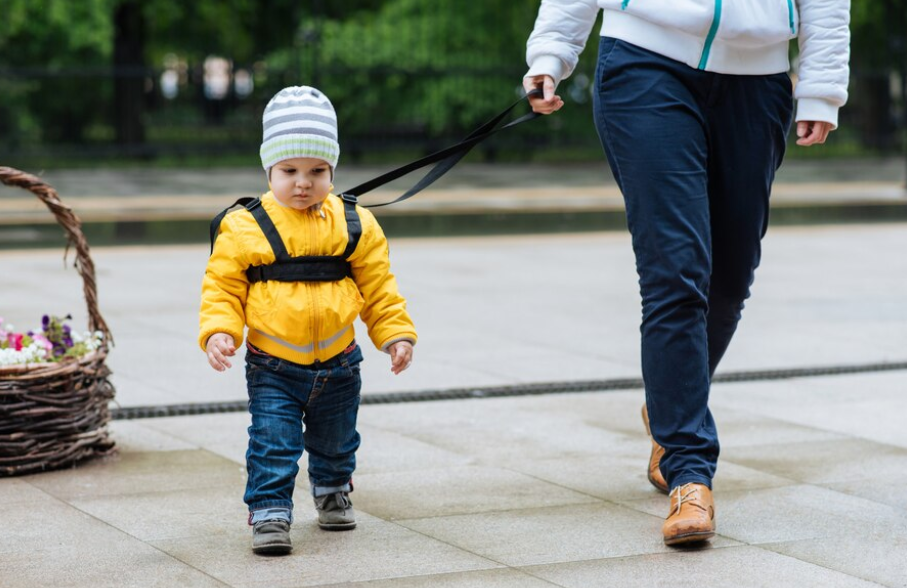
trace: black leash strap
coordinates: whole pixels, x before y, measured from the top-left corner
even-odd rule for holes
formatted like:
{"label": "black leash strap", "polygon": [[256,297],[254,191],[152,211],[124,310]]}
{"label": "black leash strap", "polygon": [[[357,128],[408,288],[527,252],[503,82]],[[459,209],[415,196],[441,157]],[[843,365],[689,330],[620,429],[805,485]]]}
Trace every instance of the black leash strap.
{"label": "black leash strap", "polygon": [[471,133],[467,138],[458,143],[400,167],[343,192],[347,196],[358,197],[394,180],[426,166],[437,163],[418,183],[401,196],[389,202],[362,206],[369,208],[385,206],[406,200],[429,186],[455,166],[474,146],[500,131],[534,119],[542,115],[531,112],[502,126],[496,127],[509,113],[529,96],[542,96],[542,90],[535,89],[520,98],[503,111]]}

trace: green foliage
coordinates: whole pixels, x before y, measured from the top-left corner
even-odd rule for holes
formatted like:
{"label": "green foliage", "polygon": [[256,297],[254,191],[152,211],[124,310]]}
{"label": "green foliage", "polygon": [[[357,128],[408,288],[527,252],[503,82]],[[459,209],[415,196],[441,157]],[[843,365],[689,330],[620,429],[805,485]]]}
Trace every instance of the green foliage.
{"label": "green foliage", "polygon": [[78,75],[86,66],[104,66],[109,62],[112,50],[113,25],[110,15],[115,0],[40,0],[5,0],[3,7],[3,17],[0,21],[0,66],[8,68],[37,68],[48,74],[41,81],[13,75],[0,80],[0,89],[4,98],[0,103],[0,131],[14,145],[60,140],[78,141],[84,124],[103,113],[103,102],[94,88],[86,91],[85,79]]}
{"label": "green foliage", "polygon": [[[316,85],[329,95],[337,108],[342,136],[367,146],[375,128],[383,129],[380,150],[392,149],[408,140],[420,140],[431,150],[465,135],[522,94],[522,77],[526,70],[525,46],[538,10],[538,0],[486,0],[482,2],[464,2],[456,0],[388,0],[375,12],[360,12],[341,19],[304,18],[296,38],[303,40],[301,46],[277,51],[268,57],[269,66],[299,66],[299,77],[290,83]],[[543,146],[555,147],[559,131],[571,140],[588,144],[600,154],[592,125],[587,85],[574,87],[578,78],[587,83],[592,76],[597,46],[594,32],[573,79],[563,83],[561,93],[569,106],[556,116],[519,127],[516,131],[503,134],[479,148],[488,156],[501,147],[525,156]]]}
{"label": "green foliage", "polygon": [[907,0],[889,0],[885,2],[875,1],[857,1],[852,3],[852,22],[851,26],[852,38],[852,62],[857,67],[869,67],[885,70],[897,69],[897,59],[904,58],[904,46],[907,27]]}
{"label": "green foliage", "polygon": [[[25,146],[96,143],[109,144],[113,139],[114,86],[106,74],[114,56],[114,14],[127,1],[141,7],[145,27],[144,60],[150,75],[164,64],[165,55],[175,54],[192,68],[209,55],[219,55],[255,72],[256,93],[227,117],[227,124],[245,128],[258,122],[261,103],[283,85],[308,83],[322,88],[337,105],[342,135],[365,145],[381,131],[381,149],[412,149],[413,141],[428,139],[427,148],[436,147],[473,129],[516,97],[525,68],[525,44],[538,11],[539,0],[103,0],[3,0],[0,23],[0,149],[10,151]],[[884,82],[891,72],[907,68],[907,0],[852,1],[852,102],[847,111],[882,111],[884,102],[866,98],[867,77]],[[593,76],[598,28],[596,24],[575,74],[558,89],[567,104],[557,115],[500,135],[481,149],[501,147],[523,154],[552,153],[575,147],[599,152],[589,109],[588,81]],[[183,92],[177,101],[166,103],[166,120],[150,99],[142,109],[149,120],[146,135],[150,142],[170,133],[162,142],[188,143],[187,134],[197,141],[229,142],[206,126],[193,92]],[[872,92],[886,92],[889,85],[879,82]]]}
{"label": "green foliage", "polygon": [[306,3],[290,0],[194,0],[187,2],[172,0],[147,0],[143,3],[145,20],[148,31],[147,55],[150,64],[161,66],[164,54],[175,53],[192,61],[199,61],[212,54],[219,55],[240,63],[248,63],[260,59],[268,52],[277,47],[292,45],[296,22],[300,19]]}
{"label": "green foliage", "polygon": [[0,21],[0,61],[4,66],[17,66],[38,65],[54,67],[68,66],[105,65],[111,54],[113,29],[111,14],[117,0],[38,0],[5,0],[3,4],[3,17]]}
{"label": "green foliage", "polygon": [[[524,45],[537,9],[537,0],[491,0],[484,2],[460,2],[444,0],[428,3],[423,0],[390,0],[374,13],[362,12],[343,20],[303,19],[298,37],[306,41],[301,48],[287,51],[300,51],[300,83],[317,83],[336,102],[345,132],[362,132],[379,119],[383,124],[415,133],[439,134],[443,131],[461,131],[499,110],[504,102],[514,98],[524,69]],[[286,50],[274,56],[287,62]]]}

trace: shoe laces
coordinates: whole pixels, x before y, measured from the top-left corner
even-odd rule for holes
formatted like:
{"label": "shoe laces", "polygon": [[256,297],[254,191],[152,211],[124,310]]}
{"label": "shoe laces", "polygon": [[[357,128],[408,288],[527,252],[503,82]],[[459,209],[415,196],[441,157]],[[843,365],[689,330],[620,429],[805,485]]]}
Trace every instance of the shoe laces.
{"label": "shoe laces", "polygon": [[290,526],[289,522],[283,519],[268,519],[266,520],[260,521],[254,524],[253,527],[254,530],[259,531],[267,527],[277,526],[283,531],[287,530]]}
{"label": "shoe laces", "polygon": [[351,507],[351,501],[346,493],[342,492],[338,492],[333,495],[335,503],[336,501],[337,506],[344,510],[345,510]]}
{"label": "shoe laces", "polygon": [[676,486],[672,492],[672,495],[676,494],[676,505],[674,511],[679,513],[684,502],[686,502],[694,506],[701,508],[701,505],[697,504],[694,500],[699,494],[698,488],[692,483],[688,483],[681,486]]}
{"label": "shoe laces", "polygon": [[352,505],[347,493],[343,492],[337,492],[325,496],[322,503],[322,508],[326,510],[334,510],[331,504],[332,501],[334,506],[340,510],[348,510]]}

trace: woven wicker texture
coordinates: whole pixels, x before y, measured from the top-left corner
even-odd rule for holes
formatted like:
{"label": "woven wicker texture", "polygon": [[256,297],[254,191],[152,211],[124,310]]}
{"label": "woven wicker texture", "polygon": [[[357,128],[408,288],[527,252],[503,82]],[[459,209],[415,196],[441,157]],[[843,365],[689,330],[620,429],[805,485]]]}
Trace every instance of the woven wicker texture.
{"label": "woven wicker texture", "polygon": [[37,177],[9,167],[0,167],[0,182],[28,190],[48,206],[65,232],[68,241],[64,259],[72,246],[76,253],[75,266],[83,281],[83,291],[88,310],[89,330],[104,332],[105,342],[99,349],[77,360],[0,368],[0,476],[20,475],[69,466],[80,460],[110,454],[115,450],[114,443],[109,437],[107,425],[110,419],[108,404],[116,392],[108,379],[110,371],[105,364],[111,334],[98,309],[94,265],[77,216],[59,198],[55,190]]}

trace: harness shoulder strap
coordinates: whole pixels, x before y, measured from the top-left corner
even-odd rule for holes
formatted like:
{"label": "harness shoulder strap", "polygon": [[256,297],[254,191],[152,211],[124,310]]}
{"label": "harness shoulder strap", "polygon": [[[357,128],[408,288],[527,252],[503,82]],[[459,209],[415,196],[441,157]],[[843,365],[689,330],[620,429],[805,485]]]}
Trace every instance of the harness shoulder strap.
{"label": "harness shoulder strap", "polygon": [[219,213],[213,218],[210,224],[210,243],[211,253],[213,253],[213,246],[219,232],[219,228],[222,221],[225,216],[229,212],[235,207],[241,205],[249,210],[260,205],[260,198],[244,197],[239,199]]}
{"label": "harness shoulder strap", "polygon": [[263,206],[254,206],[250,211],[262,230],[272,249],[276,258],[275,263],[279,263],[288,262],[291,258],[273,222],[265,210]]}
{"label": "harness shoulder strap", "polygon": [[345,261],[352,255],[358,245],[362,231],[362,225],[356,207],[358,200],[357,196],[346,194],[340,194],[343,201],[348,234],[348,242],[342,256]]}

